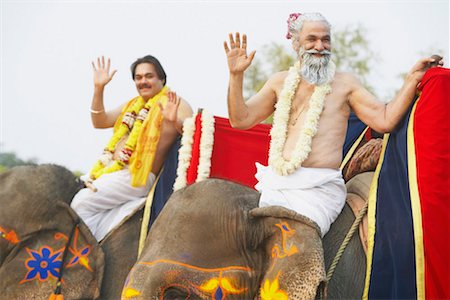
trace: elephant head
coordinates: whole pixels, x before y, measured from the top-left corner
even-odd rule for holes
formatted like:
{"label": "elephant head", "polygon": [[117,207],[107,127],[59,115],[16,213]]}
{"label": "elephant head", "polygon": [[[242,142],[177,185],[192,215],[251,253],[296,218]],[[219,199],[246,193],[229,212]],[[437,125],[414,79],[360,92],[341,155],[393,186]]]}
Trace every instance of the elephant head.
{"label": "elephant head", "polygon": [[[318,234],[318,229],[313,222],[286,209],[280,208],[258,209],[259,193],[241,185],[218,179],[210,179],[192,185],[174,193],[169,200],[151,229],[142,254],[128,276],[122,295],[122,299],[212,299],[252,299],[256,296],[277,296],[281,298],[290,295],[294,297],[300,294],[314,296],[318,285],[324,278],[324,272],[318,263],[323,256],[321,243],[310,237]],[[316,274],[309,273],[318,266]],[[308,275],[301,270],[308,270]],[[307,285],[313,283],[313,287]]]}
{"label": "elephant head", "polygon": [[258,275],[262,272],[264,258],[262,251],[256,251],[264,237],[261,225],[250,217],[248,212],[257,206],[259,196],[257,192],[242,186],[220,180],[207,180],[178,191],[173,194],[152,227],[141,256],[129,274],[123,293],[124,298],[138,296],[143,299],[163,298],[172,299],[179,297],[183,299],[187,296],[205,298],[214,294],[233,295],[239,294],[245,298],[252,298],[259,281]]}
{"label": "elephant head", "polygon": [[[104,257],[103,252],[86,226],[82,222],[77,225],[78,217],[69,206],[70,201],[82,185],[71,172],[62,167],[54,165],[32,166],[17,167],[0,174],[0,229],[2,233],[0,239],[0,289],[5,299],[47,299],[54,289],[56,281],[63,265],[62,292],[67,298],[89,298],[98,297],[102,280]],[[63,264],[63,255],[66,248],[66,260]]]}

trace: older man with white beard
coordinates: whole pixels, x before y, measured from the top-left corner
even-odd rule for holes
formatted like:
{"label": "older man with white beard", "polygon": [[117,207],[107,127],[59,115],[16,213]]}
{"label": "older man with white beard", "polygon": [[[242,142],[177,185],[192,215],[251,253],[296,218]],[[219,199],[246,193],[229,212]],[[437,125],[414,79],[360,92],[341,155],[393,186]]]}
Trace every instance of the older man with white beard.
{"label": "older man with white beard", "polygon": [[239,33],[229,35],[230,43],[224,42],[230,74],[228,97],[228,107],[230,123],[234,128],[248,129],[263,121],[275,111],[269,155],[269,167],[259,165],[256,176],[259,181],[256,187],[262,194],[260,206],[279,205],[292,209],[310,218],[318,224],[323,237],[344,206],[346,191],[339,166],[342,160],[342,150],[351,108],[361,120],[375,130],[382,133],[391,131],[400,120],[413,100],[417,87],[433,58],[420,59],[407,75],[403,85],[394,99],[386,105],[366,90],[354,74],[335,72],[335,66],[331,59],[331,45],[330,24],[320,13],[291,14],[288,20],[288,31],[287,38],[292,39],[293,48],[298,54],[298,60],[290,70],[277,73],[270,78],[259,92],[247,101],[243,99],[243,82],[244,72],[250,65],[256,52],[246,53],[247,39],[245,34],[241,39]]}
{"label": "older man with white beard", "polygon": [[334,63],[330,60],[331,48],[330,24],[319,12],[305,14],[290,14],[288,21],[288,31],[287,38],[292,40],[293,49],[298,53],[298,60],[290,70],[274,74],[265,84],[259,92],[245,102],[243,96],[243,85],[244,71],[250,66],[255,54],[255,50],[247,56],[247,38],[244,34],[241,41],[239,33],[229,35],[229,43],[223,42],[228,61],[230,76],[228,96],[229,119],[232,126],[239,129],[248,129],[266,119],[275,111],[269,153],[269,166],[257,165],[257,189],[261,192],[260,207],[277,205],[293,210],[317,223],[323,236],[325,235],[345,204],[346,190],[339,166],[342,160],[342,150],[345,138],[348,118],[352,109],[365,124],[379,132],[384,133],[393,130],[407,110],[414,98],[418,84],[434,59],[428,58],[419,60],[408,73],[401,88],[394,99],[386,105],[366,90],[357,78],[352,74],[336,72]]}

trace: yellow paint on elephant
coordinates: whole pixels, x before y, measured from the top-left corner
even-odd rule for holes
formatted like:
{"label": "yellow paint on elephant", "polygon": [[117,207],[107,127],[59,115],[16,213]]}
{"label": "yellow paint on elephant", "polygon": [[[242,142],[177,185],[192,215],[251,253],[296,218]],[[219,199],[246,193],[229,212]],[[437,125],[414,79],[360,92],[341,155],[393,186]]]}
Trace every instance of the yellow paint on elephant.
{"label": "yellow paint on elephant", "polygon": [[291,228],[287,222],[281,222],[274,225],[279,228],[281,232],[281,247],[277,244],[274,245],[272,249],[272,255],[271,253],[273,259],[271,267],[269,269],[269,273],[273,269],[278,259],[282,259],[298,253],[298,249],[292,242],[288,240],[295,235],[295,230]]}
{"label": "yellow paint on elephant", "polygon": [[132,288],[128,288],[128,287],[124,289],[123,293],[123,297],[127,298],[131,298],[140,296],[141,294],[140,292]]}
{"label": "yellow paint on elephant", "polygon": [[216,290],[219,285],[219,280],[215,278],[213,278],[208,281],[200,286],[200,288],[202,291],[209,292],[209,293],[215,290]]}
{"label": "yellow paint on elephant", "polygon": [[239,289],[233,286],[229,279],[225,278],[213,278],[208,281],[200,286],[201,290],[209,293],[213,293],[220,287],[225,292],[234,294],[238,294],[243,292],[247,289]]}
{"label": "yellow paint on elephant", "polygon": [[246,290],[245,288],[241,289],[238,289],[232,286],[231,282],[226,278],[221,278],[220,281],[221,285],[224,289],[226,291],[230,293],[241,293]]}
{"label": "yellow paint on elephant", "polygon": [[288,256],[290,256],[298,252],[297,246],[293,245],[288,245],[287,243],[289,238],[295,234],[295,230],[291,229],[287,222],[283,222],[275,225],[279,228],[280,228],[282,235],[282,251],[280,251],[279,246],[275,244],[273,251],[272,250],[273,255],[278,255],[275,257],[282,258]]}
{"label": "yellow paint on elephant", "polygon": [[281,290],[280,291],[279,285],[278,276],[271,282],[267,278],[263,286],[260,291],[260,295],[262,300],[288,300],[288,295],[285,291]]}
{"label": "yellow paint on elephant", "polygon": [[93,272],[93,271],[89,265],[89,263],[88,258],[87,258],[83,256],[79,258],[79,260],[80,264],[90,271]]}

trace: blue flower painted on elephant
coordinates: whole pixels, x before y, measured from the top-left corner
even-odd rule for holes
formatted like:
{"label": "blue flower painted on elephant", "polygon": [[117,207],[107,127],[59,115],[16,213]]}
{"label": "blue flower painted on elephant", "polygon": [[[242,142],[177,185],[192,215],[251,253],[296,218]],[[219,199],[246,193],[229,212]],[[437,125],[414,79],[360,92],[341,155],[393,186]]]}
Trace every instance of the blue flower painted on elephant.
{"label": "blue flower painted on elephant", "polygon": [[28,270],[27,274],[26,274],[24,279],[20,282],[21,284],[25,282],[37,279],[43,283],[51,278],[57,279],[62,262],[61,257],[62,249],[55,251],[49,246],[43,246],[37,251],[33,250],[26,247],[26,250],[30,256],[25,262],[25,266]]}

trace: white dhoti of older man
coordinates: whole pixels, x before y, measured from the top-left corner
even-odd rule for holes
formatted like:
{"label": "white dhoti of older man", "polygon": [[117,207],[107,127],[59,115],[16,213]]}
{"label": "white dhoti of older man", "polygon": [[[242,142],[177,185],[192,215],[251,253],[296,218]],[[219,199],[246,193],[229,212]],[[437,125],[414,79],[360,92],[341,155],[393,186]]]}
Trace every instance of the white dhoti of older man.
{"label": "white dhoti of older man", "polygon": [[309,218],[318,224],[321,230],[322,237],[327,233],[331,225],[336,219],[343,208],[345,204],[346,194],[346,189],[341,170],[337,169],[321,168],[308,168],[302,167],[298,169],[293,173],[289,175],[280,175],[274,172],[270,166],[266,167],[256,162],[257,172],[255,176],[258,181],[255,187],[261,194],[259,205],[260,207],[273,206],[281,206],[292,210],[300,214]]}
{"label": "white dhoti of older man", "polygon": [[72,201],[71,206],[84,221],[99,242],[114,228],[122,222],[126,217],[130,215],[145,202],[146,197],[150,190],[155,180],[155,175],[152,173],[149,174],[146,185],[139,187],[133,187],[131,184],[131,174],[127,168],[116,172],[105,174],[92,183],[98,191],[94,192],[88,188],[84,188],[77,193]]}

